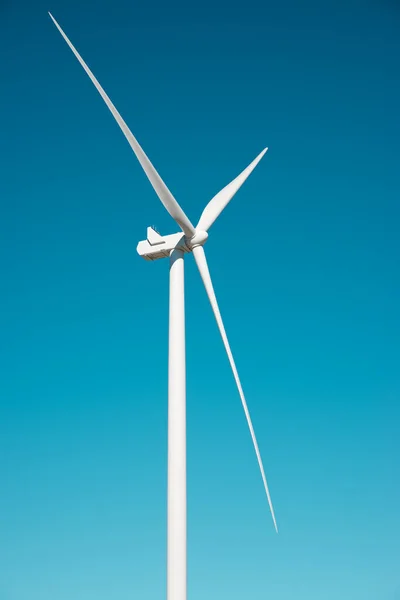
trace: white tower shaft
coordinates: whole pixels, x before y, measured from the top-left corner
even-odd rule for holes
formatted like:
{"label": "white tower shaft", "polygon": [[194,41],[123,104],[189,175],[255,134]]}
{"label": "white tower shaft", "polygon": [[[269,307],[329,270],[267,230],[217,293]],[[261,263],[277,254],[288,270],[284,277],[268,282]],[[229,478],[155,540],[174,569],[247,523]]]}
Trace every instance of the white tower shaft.
{"label": "white tower shaft", "polygon": [[187,600],[187,553],[186,462],[186,372],[185,349],[185,318],[184,295],[184,263],[183,252],[175,249],[170,255],[170,293],[169,316],[169,357],[168,380],[168,488],[167,577],[167,600]]}

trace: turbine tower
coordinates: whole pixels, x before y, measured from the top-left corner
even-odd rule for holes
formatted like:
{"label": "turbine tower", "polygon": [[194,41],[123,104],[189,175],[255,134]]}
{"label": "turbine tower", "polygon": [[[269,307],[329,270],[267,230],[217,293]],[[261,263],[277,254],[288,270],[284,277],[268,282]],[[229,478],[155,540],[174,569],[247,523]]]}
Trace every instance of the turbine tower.
{"label": "turbine tower", "polygon": [[278,531],[273,507],[261,457],[248,408],[221,316],[203,247],[208,237],[208,230],[265,154],[267,147],[232,181],[213,197],[206,206],[195,228],[165,184],[102,87],[52,15],[48,14],[91,80],[120,127],[160,200],[181,231],[171,235],[161,236],[153,227],[148,227],[146,240],[139,242],[136,252],[146,260],[151,261],[169,257],[170,268],[169,321],[168,407],[168,483],[167,548],[167,600],[186,600],[187,594],[186,478],[186,394],[185,337],[184,271],[184,257],[188,252],[193,254],[208,296],[228,357],[244,410],[257,458],[275,529]]}

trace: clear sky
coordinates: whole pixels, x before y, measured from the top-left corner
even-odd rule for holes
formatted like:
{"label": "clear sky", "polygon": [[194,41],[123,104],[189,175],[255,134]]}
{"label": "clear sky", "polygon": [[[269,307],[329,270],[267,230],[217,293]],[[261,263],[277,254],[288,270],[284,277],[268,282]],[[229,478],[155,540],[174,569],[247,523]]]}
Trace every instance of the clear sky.
{"label": "clear sky", "polygon": [[51,11],[92,68],[189,217],[196,222],[206,202],[268,145],[270,150],[210,232],[206,250],[219,302],[253,418],[281,533],[275,534],[242,407],[208,301],[191,257],[187,258],[188,484],[189,600],[395,600],[400,598],[400,452],[399,113],[400,5],[394,0],[210,2],[89,2],[85,0],[0,0],[0,269],[0,600],[149,600],[165,598],[168,261],[147,263],[136,255],[136,245],[152,223],[163,233],[174,233],[174,224],[155,195],[114,120],[47,15]]}

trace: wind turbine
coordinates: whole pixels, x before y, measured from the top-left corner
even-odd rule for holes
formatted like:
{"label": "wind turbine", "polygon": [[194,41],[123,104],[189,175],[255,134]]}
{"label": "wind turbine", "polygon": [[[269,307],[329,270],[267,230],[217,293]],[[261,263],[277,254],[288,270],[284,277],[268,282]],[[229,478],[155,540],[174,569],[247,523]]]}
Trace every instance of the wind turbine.
{"label": "wind turbine", "polygon": [[214,290],[203,246],[207,240],[209,229],[266,153],[267,147],[232,181],[211,199],[205,208],[195,228],[165,184],[102,87],[50,12],[49,14],[53,22],[91,80],[120,127],[160,200],[182,231],[171,235],[162,236],[151,227],[147,228],[147,239],[138,243],[137,251],[140,256],[149,261],[170,257],[169,334],[168,395],[168,453],[167,596],[167,600],[186,600],[187,578],[186,501],[186,384],[184,278],[184,254],[193,254],[207,293],[230,363],[244,410],[257,458],[275,529],[278,531],[276,520],[262,461],[248,408],[224,326]]}

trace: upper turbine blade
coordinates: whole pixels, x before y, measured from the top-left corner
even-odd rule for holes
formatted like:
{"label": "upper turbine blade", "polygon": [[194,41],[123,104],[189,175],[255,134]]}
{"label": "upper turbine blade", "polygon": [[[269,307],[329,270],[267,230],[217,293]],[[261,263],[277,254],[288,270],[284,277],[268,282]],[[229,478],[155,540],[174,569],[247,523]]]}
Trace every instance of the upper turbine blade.
{"label": "upper turbine blade", "polygon": [[114,117],[125,136],[162,203],[172,217],[178,224],[187,237],[192,237],[195,232],[194,227],[167,187],[155,169],[143,150],[102,87],[52,15],[49,13],[50,17],[68,45],[93,83]]}
{"label": "upper turbine blade", "polygon": [[208,231],[211,226],[226,206],[242,185],[257,165],[269,148],[265,148],[252,162],[249,166],[245,169],[231,182],[212,198],[203,211],[196,229]]}
{"label": "upper turbine blade", "polygon": [[233,357],[228,340],[218,305],[207,263],[206,257],[202,246],[197,246],[193,248],[193,253],[215,316],[229,360],[237,386],[249,428],[261,473],[262,478],[276,532],[278,532],[276,520],[272,503],[266,478],[262,461],[252,423],[246,401]]}

